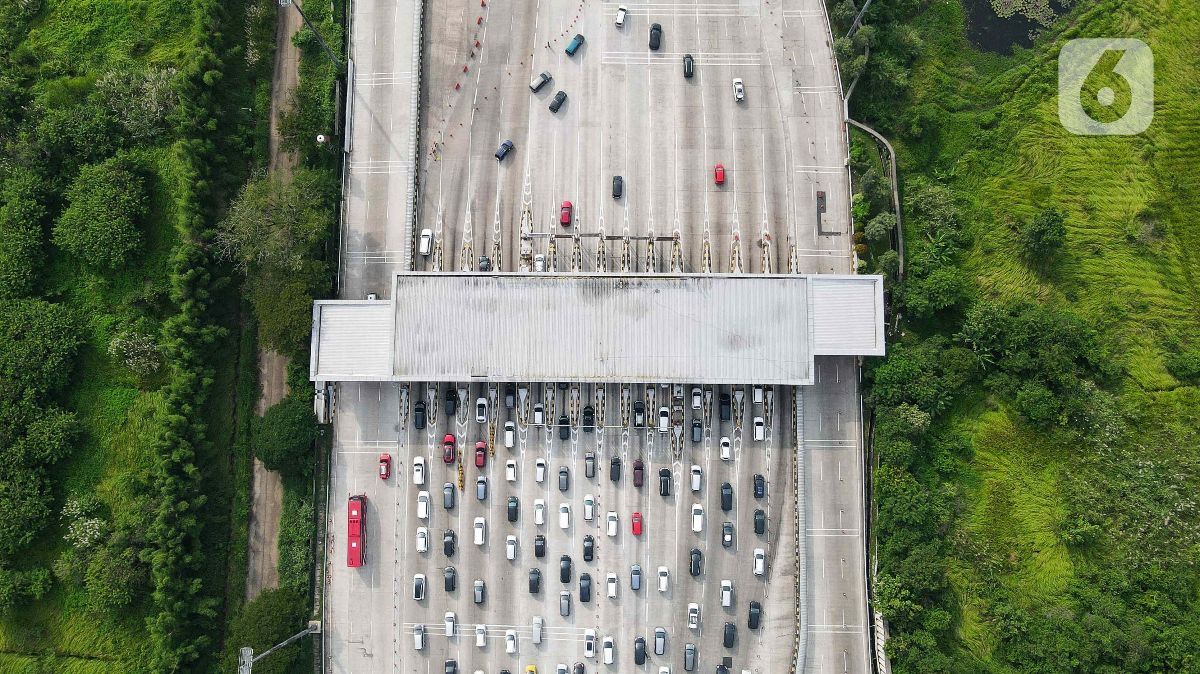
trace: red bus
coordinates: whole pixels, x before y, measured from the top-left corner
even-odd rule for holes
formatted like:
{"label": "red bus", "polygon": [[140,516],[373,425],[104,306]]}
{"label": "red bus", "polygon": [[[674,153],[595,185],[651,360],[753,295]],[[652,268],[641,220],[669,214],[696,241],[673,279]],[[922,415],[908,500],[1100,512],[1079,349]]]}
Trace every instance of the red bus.
{"label": "red bus", "polygon": [[366,498],[365,494],[350,496],[348,501],[347,552],[347,562],[349,567],[362,567],[365,562],[365,534]]}

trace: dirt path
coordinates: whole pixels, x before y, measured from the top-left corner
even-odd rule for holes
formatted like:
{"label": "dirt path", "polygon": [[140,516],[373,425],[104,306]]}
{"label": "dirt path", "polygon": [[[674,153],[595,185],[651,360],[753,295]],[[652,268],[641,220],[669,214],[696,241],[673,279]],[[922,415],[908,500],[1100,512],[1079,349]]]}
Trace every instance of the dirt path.
{"label": "dirt path", "polygon": [[[262,590],[277,587],[279,582],[278,565],[278,543],[283,491],[280,475],[267,469],[256,457],[253,463],[249,521],[248,562],[245,596],[247,601],[253,600]],[[279,131],[280,114],[290,104],[291,94],[297,85],[299,54],[291,39],[302,23],[297,11],[290,7],[282,7],[277,14],[276,31],[276,49],[272,82],[268,171],[290,175],[297,162],[296,156],[282,152]],[[258,377],[261,390],[255,413],[261,415],[287,394],[286,375],[288,360],[283,356],[270,350],[260,350],[258,356]]]}

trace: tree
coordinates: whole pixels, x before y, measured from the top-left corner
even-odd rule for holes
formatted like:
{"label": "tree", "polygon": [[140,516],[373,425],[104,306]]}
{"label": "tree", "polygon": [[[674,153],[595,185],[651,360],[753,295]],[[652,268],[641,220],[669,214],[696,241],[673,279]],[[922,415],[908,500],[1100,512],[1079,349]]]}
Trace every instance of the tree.
{"label": "tree", "polygon": [[255,454],[268,469],[304,476],[311,475],[313,459],[312,445],[317,437],[317,422],[311,400],[294,393],[268,409],[264,415],[253,421],[252,438]]}
{"label": "tree", "polygon": [[66,307],[39,300],[0,300],[0,378],[5,384],[0,396],[14,399],[30,395],[36,398],[42,397],[62,387],[71,373],[71,365],[81,340],[78,330],[78,322]]}
{"label": "tree", "polygon": [[0,299],[10,299],[29,296],[33,294],[43,261],[44,223],[47,213],[43,203],[46,197],[41,188],[41,179],[26,167],[15,167],[0,189]]}
{"label": "tree", "polygon": [[233,261],[244,271],[260,271],[301,272],[312,259],[316,258],[333,225],[332,211],[328,208],[330,191],[335,188],[324,174],[306,169],[297,169],[289,182],[275,172],[248,182],[231,207],[224,221],[220,223],[217,239],[218,250],[223,257]]}
{"label": "tree", "polygon": [[[232,650],[227,659],[236,664],[236,650],[241,647],[252,647],[257,654],[263,652],[304,629],[308,615],[305,594],[285,587],[266,590],[244,607],[240,615],[234,620],[229,641]],[[282,674],[291,670],[301,650],[301,642],[296,642],[255,664],[254,669],[255,674]],[[228,662],[225,671],[230,671],[237,665]]]}
{"label": "tree", "polygon": [[309,262],[303,272],[289,273],[271,271],[251,280],[250,299],[258,321],[259,338],[266,346],[286,354],[298,354],[304,351],[311,335],[312,303],[315,292],[324,282],[325,271],[322,263]]}
{"label": "tree", "polygon": [[136,164],[126,157],[118,156],[98,164],[85,166],[67,191],[69,205],[60,217],[54,229],[54,242],[61,248],[75,255],[92,267],[114,269],[126,264],[142,246],[140,223],[149,210],[145,182]]}
{"label": "tree", "polygon": [[1032,219],[1021,224],[1019,228],[1021,242],[1028,257],[1035,259],[1043,259],[1053,256],[1062,246],[1065,240],[1066,232],[1065,222],[1066,216],[1065,212],[1055,207],[1051,207],[1042,211]]}
{"label": "tree", "polygon": [[878,214],[868,222],[864,229],[864,233],[867,239],[875,243],[881,243],[888,239],[896,224],[896,219],[894,214],[886,212]]}

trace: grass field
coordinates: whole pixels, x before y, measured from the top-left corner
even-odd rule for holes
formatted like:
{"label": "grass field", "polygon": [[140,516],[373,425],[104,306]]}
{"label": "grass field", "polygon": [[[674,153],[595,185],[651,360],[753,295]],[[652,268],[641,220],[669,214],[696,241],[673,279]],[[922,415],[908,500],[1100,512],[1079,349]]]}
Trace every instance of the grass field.
{"label": "grass field", "polygon": [[[1013,606],[1048,615],[1061,610],[1069,623],[1094,610],[1079,599],[1101,591],[1094,579],[1113,574],[1136,577],[1156,569],[1192,569],[1177,578],[1184,595],[1197,586],[1196,568],[1183,561],[1197,549],[1200,517],[1192,500],[1200,487],[1200,393],[1167,372],[1167,356],[1200,345],[1200,82],[1200,4],[1183,0],[1104,0],[1080,4],[1028,49],[1006,56],[977,52],[964,38],[962,5],[956,0],[930,3],[915,21],[925,45],[911,76],[911,96],[890,121],[904,180],[920,175],[945,180],[963,204],[969,243],[961,262],[979,298],[1032,301],[1071,310],[1095,327],[1121,370],[1109,387],[1127,430],[1111,447],[1070,441],[1062,434],[1040,432],[1019,419],[1008,401],[977,394],[942,423],[969,438],[973,453],[963,466],[948,575],[955,612],[951,641],[939,645],[978,672],[1034,671],[1012,652],[1034,653],[1031,636],[1014,637],[999,608]],[[1141,38],[1155,56],[1155,101],[1153,125],[1142,135],[1085,137],[1070,134],[1058,123],[1057,57],[1066,38],[1111,36]],[[1016,224],[1053,204],[1068,211],[1066,244],[1050,266],[1033,265],[1021,255]],[[1167,631],[1177,626],[1159,623],[1150,592],[1137,589],[1129,595],[1131,640],[1147,623]],[[1081,518],[1096,522],[1100,531],[1083,544],[1067,535]],[[1177,621],[1195,626],[1200,602],[1193,591]],[[1067,658],[1037,671],[1090,671]],[[1194,660],[1166,667],[1172,671],[1196,671]],[[1184,640],[1193,653],[1200,653],[1200,634]],[[1108,671],[1164,671],[1126,666]]]}

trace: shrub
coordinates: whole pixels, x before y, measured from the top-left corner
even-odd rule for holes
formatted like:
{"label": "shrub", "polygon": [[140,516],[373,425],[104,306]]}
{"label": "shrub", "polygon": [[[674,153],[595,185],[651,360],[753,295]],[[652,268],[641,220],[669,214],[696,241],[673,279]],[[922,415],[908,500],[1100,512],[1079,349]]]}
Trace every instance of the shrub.
{"label": "shrub", "polygon": [[317,436],[316,420],[311,401],[306,397],[294,393],[268,409],[262,417],[255,418],[252,430],[252,440],[256,456],[270,469],[294,475],[311,476],[313,468],[313,455],[312,446]]}
{"label": "shrub", "polygon": [[132,71],[112,71],[101,76],[96,82],[93,96],[98,104],[102,105],[122,128],[127,136],[136,141],[153,140],[167,129],[166,121],[179,104],[178,94],[174,87],[178,72],[173,68]]}
{"label": "shrub", "polygon": [[325,272],[323,264],[310,262],[306,272],[292,274],[279,272],[266,273],[251,280],[249,292],[250,298],[258,323],[259,338],[263,344],[282,353],[292,355],[304,355],[312,330],[312,304],[316,289],[323,285]]}
{"label": "shrub", "polygon": [[54,229],[54,240],[57,245],[94,267],[112,269],[125,265],[142,246],[142,238],[139,223],[148,211],[146,187],[136,165],[125,157],[115,157],[104,162],[84,167],[67,192],[68,206],[60,217]]}
{"label": "shrub", "polygon": [[[231,655],[236,663],[236,650],[241,647],[251,647],[258,655],[305,628],[308,613],[305,594],[289,588],[276,588],[263,591],[260,595],[244,607],[232,626],[229,642],[233,651]],[[294,643],[256,664],[254,668],[255,674],[280,674],[291,671],[300,651],[300,643]],[[225,671],[231,671],[229,663]]]}
{"label": "shrub", "polygon": [[1188,351],[1169,356],[1166,363],[1169,372],[1179,380],[1191,383],[1200,383],[1200,351]]}
{"label": "shrub", "polygon": [[140,377],[146,377],[156,372],[161,364],[161,352],[154,337],[134,331],[130,331],[115,336],[110,343],[108,351],[110,356],[120,361],[133,372]]}
{"label": "shrub", "polygon": [[44,223],[47,213],[43,204],[46,197],[41,188],[41,179],[30,170],[18,167],[14,169],[0,189],[0,299],[10,299],[23,297],[33,294],[43,259]]}

